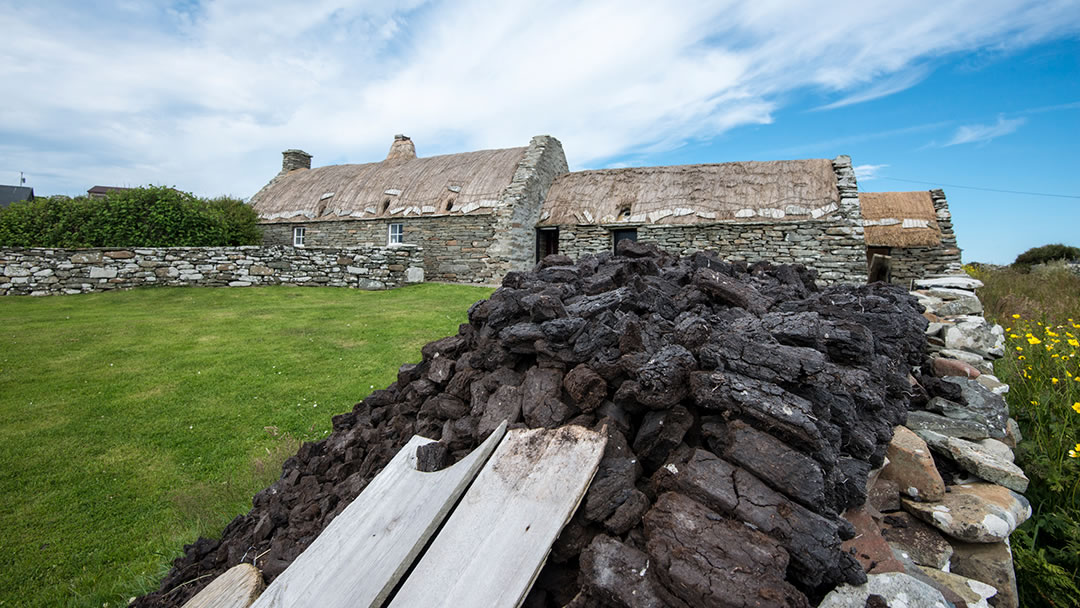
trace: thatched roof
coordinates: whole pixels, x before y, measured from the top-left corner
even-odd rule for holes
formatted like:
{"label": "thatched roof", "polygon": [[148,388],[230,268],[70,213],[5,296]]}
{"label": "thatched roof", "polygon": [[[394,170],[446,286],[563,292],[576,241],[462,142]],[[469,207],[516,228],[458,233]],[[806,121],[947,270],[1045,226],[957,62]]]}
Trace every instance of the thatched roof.
{"label": "thatched roof", "polygon": [[863,192],[859,194],[862,215],[864,222],[864,237],[868,246],[902,247],[935,247],[941,245],[941,233],[936,220],[936,212],[929,191],[917,191],[913,192],[881,192],[877,193]]}
{"label": "thatched roof", "polygon": [[407,158],[411,142],[396,141],[389,160],[377,163],[338,165],[295,170],[280,174],[251,199],[251,203],[263,222],[293,222],[311,219],[338,220],[488,212],[499,203],[503,192],[510,184],[527,148],[487,150],[422,158]]}
{"label": "thatched roof", "polygon": [[596,170],[568,173],[556,178],[549,191],[541,213],[541,225],[593,224],[685,224],[718,221],[804,220],[827,217],[838,209],[839,196],[832,161],[825,159],[751,162]]}

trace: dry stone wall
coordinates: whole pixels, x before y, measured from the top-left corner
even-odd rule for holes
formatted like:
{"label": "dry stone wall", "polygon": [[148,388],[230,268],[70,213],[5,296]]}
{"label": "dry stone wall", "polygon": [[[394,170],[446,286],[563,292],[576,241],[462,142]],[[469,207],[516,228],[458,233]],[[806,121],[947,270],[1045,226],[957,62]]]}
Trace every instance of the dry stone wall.
{"label": "dry stone wall", "polygon": [[334,248],[301,248],[270,246],[266,247],[67,249],[24,248],[0,249],[0,295],[51,295],[86,293],[153,285],[176,286],[239,287],[280,284],[384,289],[424,281],[422,249],[414,246]]}
{"label": "dry stone wall", "polygon": [[[855,527],[857,535],[845,545],[867,570],[867,586],[842,585],[821,602],[820,607],[870,606],[871,595],[908,596],[909,605],[994,606],[998,608],[1018,608],[1015,574],[1007,537],[1031,515],[1031,506],[1023,496],[1029,480],[1014,462],[1013,450],[1020,439],[1018,427],[1010,417],[1004,397],[1010,388],[992,375],[992,361],[1004,354],[1003,330],[982,318],[982,305],[974,291],[983,284],[961,273],[918,280],[912,293],[925,308],[929,358],[914,375],[912,407],[903,426],[897,426],[887,452],[888,464],[871,477],[867,503],[844,514]],[[893,588],[896,582],[904,582],[905,590]]]}

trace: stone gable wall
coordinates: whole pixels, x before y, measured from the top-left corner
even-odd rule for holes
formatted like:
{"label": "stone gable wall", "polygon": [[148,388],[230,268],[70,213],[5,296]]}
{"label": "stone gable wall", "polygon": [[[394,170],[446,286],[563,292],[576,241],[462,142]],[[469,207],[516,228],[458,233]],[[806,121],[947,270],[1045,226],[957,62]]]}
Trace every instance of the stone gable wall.
{"label": "stone gable wall", "polygon": [[424,281],[422,249],[416,246],[331,248],[302,248],[268,246],[254,247],[46,249],[42,248],[0,248],[0,295],[50,295],[86,293],[153,285],[176,286],[235,287],[283,284],[383,289]]}

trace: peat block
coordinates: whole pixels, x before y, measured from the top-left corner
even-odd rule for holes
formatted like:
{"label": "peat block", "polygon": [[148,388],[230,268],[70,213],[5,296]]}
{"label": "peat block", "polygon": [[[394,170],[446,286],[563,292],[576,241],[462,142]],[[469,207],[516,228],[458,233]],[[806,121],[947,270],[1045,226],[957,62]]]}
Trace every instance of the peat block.
{"label": "peat block", "polygon": [[427,468],[440,468],[470,452],[505,418],[512,427],[551,428],[571,423],[607,432],[609,439],[599,470],[578,511],[563,532],[525,605],[536,606],[807,606],[840,583],[864,583],[864,570],[840,545],[855,532],[839,514],[864,502],[869,469],[881,466],[893,427],[904,422],[913,398],[921,406],[933,397],[964,401],[958,386],[918,375],[921,385],[912,385],[912,368],[925,364],[927,322],[916,300],[899,287],[882,284],[816,287],[814,271],[800,266],[728,263],[707,252],[678,257],[642,243],[622,241],[616,253],[591,254],[575,262],[564,256],[548,256],[530,272],[510,272],[493,296],[472,306],[458,334],[426,345],[420,362],[401,366],[397,381],[334,418],[334,431],[322,442],[307,444],[284,464],[282,478],[255,496],[252,511],[231,521],[218,541],[202,539],[186,547],[157,591],[136,600],[136,606],[179,606],[231,565],[254,559],[269,584],[370,481],[414,433],[438,440],[422,454]]}

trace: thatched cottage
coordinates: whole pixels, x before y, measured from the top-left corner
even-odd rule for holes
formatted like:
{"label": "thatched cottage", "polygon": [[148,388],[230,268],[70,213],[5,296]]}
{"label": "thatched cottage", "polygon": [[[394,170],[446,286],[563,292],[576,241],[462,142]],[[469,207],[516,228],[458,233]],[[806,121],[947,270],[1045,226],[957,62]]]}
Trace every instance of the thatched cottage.
{"label": "thatched cottage", "polygon": [[946,198],[942,189],[925,191],[905,192],[864,192],[859,194],[868,261],[876,254],[891,257],[892,282],[903,284],[928,275],[957,271],[962,267],[961,251],[958,247]]}
{"label": "thatched cottage", "polygon": [[495,283],[511,270],[526,268],[534,264],[534,228],[538,220],[540,205],[555,177],[568,171],[561,144],[554,137],[535,136],[528,146],[417,158],[412,140],[399,134],[383,162],[327,166],[311,169],[311,155],[298,150],[285,151],[281,172],[251,199],[264,229],[264,244],[304,247],[346,247],[362,245],[417,245],[422,246],[426,280],[477,283]]}
{"label": "thatched cottage", "polygon": [[[529,146],[418,158],[411,139],[397,135],[385,160],[375,163],[310,168],[310,155],[298,150],[285,151],[282,171],[251,200],[264,226],[264,243],[305,247],[344,247],[364,245],[422,246],[427,280],[494,284],[509,271],[526,269],[546,254],[561,253],[574,258],[586,253],[612,250],[620,239],[650,241],[672,251],[715,250],[728,259],[803,264],[816,268],[823,283],[866,281],[868,255],[863,223],[895,233],[890,251],[907,253],[893,277],[903,282],[913,273],[936,272],[958,257],[944,197],[926,193],[930,211],[925,228],[939,235],[935,245],[916,233],[924,229],[914,205],[869,216],[862,207],[850,158],[710,164],[569,172],[560,142],[549,136],[534,137]],[[896,230],[887,218],[899,218]]]}
{"label": "thatched cottage", "polygon": [[833,160],[821,159],[613,169],[567,173],[556,178],[543,205],[538,226],[544,246],[572,256],[604,250],[623,238],[654,242],[672,251],[715,250],[727,259],[752,261],[765,260],[777,263],[800,263],[817,268],[823,281],[858,281],[866,278],[865,254],[855,176],[848,156]]}

